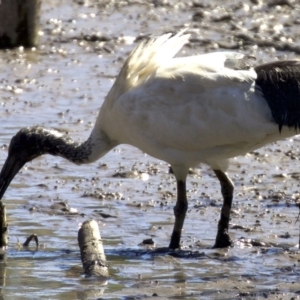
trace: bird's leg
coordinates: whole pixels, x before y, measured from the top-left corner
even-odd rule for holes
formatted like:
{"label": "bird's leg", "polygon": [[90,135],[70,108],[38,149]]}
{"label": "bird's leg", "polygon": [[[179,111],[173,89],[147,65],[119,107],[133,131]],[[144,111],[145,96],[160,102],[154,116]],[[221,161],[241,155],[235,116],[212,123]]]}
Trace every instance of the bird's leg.
{"label": "bird's leg", "polygon": [[230,179],[225,173],[220,170],[214,170],[215,173],[221,185],[221,190],[223,198],[223,205],[221,211],[220,219],[218,225],[218,230],[216,238],[215,244],[212,248],[222,248],[227,247],[232,245],[232,242],[229,236],[228,231],[230,214],[233,196],[234,185]]}
{"label": "bird's leg", "polygon": [[175,222],[172,234],[170,243],[169,248],[174,249],[176,249],[180,247],[180,242],[181,234],[188,206],[186,192],[186,183],[185,181],[177,180],[177,200],[176,204],[174,208]]}

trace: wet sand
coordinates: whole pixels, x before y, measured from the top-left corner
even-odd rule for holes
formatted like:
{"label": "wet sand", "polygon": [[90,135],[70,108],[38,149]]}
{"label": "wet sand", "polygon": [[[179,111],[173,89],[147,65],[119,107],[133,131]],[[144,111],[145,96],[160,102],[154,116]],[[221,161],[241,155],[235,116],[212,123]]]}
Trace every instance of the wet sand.
{"label": "wet sand", "polygon": [[[273,144],[233,160],[229,173],[235,184],[235,196],[229,233],[235,242],[233,249],[212,250],[222,203],[219,184],[209,168],[200,165],[189,177],[188,184],[189,209],[182,238],[182,251],[171,252],[150,250],[139,244],[145,239],[153,239],[157,248],[168,246],[174,220],[173,209],[176,198],[176,185],[167,165],[129,146],[120,146],[96,163],[78,167],[56,157],[44,156],[26,165],[13,181],[3,200],[7,207],[10,242],[4,260],[0,262],[1,296],[5,299],[142,299],[154,297],[160,299],[296,299],[300,297],[298,244],[299,240],[298,206],[300,194],[299,183],[299,137]],[[258,63],[279,59],[294,59],[299,55],[299,5],[294,1],[270,1],[266,3],[256,0],[226,4],[221,1],[154,1],[146,4],[142,1],[58,1],[44,1],[41,25],[41,41],[38,49],[24,50],[23,48],[0,52],[0,67],[2,71],[0,79],[2,133],[1,137],[0,166],[4,162],[11,137],[22,127],[36,124],[61,130],[78,140],[87,139],[101,105],[127,55],[142,37],[177,31],[187,26],[192,38],[179,55],[187,55],[219,50],[239,51],[255,56]],[[76,236],[79,223],[92,218],[98,220],[112,276],[105,286],[100,286],[98,280],[83,278]],[[32,232],[39,236],[41,247],[18,248],[18,239],[22,244]]]}

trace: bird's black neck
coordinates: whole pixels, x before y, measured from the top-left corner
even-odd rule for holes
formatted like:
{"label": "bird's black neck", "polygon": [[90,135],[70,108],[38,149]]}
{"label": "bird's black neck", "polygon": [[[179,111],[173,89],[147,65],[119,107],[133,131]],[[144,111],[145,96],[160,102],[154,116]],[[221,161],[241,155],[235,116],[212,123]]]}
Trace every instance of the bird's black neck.
{"label": "bird's black neck", "polygon": [[[36,157],[44,154],[49,154],[62,157],[67,159],[72,162],[79,164],[84,163],[89,161],[89,158],[92,152],[92,144],[90,139],[89,139],[82,143],[76,142],[66,134],[63,134],[55,130],[51,130],[38,126],[22,128],[18,134],[23,134],[24,145],[31,145],[34,149],[35,147]],[[27,143],[25,140],[27,138]]]}
{"label": "bird's black neck", "polygon": [[74,163],[79,164],[87,162],[92,152],[91,147],[90,139],[89,139],[82,143],[76,142],[71,138],[65,135],[61,137],[50,136],[45,140],[45,144],[47,152],[52,155],[60,156]]}

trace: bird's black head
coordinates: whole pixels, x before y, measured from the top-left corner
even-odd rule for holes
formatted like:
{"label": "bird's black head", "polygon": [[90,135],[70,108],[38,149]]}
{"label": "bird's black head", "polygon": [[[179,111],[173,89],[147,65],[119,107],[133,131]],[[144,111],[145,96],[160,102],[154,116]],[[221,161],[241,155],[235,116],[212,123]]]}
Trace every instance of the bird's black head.
{"label": "bird's black head", "polygon": [[41,138],[44,129],[40,127],[28,127],[20,130],[11,140],[8,151],[8,156],[2,169],[0,175],[0,198],[1,200],[7,188],[12,180],[22,167],[28,162],[45,153],[44,152],[41,146]]}

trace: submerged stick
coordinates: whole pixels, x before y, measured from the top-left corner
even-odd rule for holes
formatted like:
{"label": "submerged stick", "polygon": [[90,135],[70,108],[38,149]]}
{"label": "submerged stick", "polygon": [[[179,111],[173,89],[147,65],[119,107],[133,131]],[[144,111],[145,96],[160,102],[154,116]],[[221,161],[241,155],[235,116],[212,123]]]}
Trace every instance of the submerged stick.
{"label": "submerged stick", "polygon": [[84,272],[87,277],[91,276],[95,276],[105,278],[109,278],[109,273],[107,264],[99,229],[97,222],[93,220],[89,221],[85,221],[82,225],[78,232],[78,242],[81,254],[81,258]]}
{"label": "submerged stick", "polygon": [[38,237],[36,234],[31,234],[26,240],[23,244],[23,247],[28,247],[30,242],[33,240],[35,241],[36,245],[37,248],[39,246]]}
{"label": "submerged stick", "polygon": [[0,48],[9,48],[21,46],[28,47],[33,47],[38,45],[40,14],[41,0],[0,0]]}
{"label": "submerged stick", "polygon": [[8,244],[8,225],[6,219],[6,209],[2,201],[0,201],[0,238],[0,248],[5,248]]}

